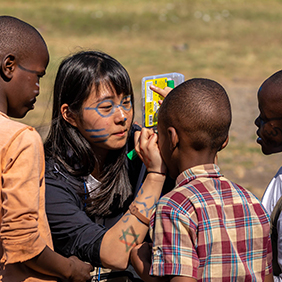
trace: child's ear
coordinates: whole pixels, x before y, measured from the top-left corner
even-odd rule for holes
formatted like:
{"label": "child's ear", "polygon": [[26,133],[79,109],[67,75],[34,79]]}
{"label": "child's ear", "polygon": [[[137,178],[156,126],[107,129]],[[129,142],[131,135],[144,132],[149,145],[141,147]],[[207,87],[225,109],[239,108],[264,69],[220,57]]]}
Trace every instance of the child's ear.
{"label": "child's ear", "polygon": [[5,81],[8,81],[12,79],[14,70],[15,70],[16,63],[15,56],[11,54],[9,54],[4,57],[1,64],[1,75]]}
{"label": "child's ear", "polygon": [[226,140],[224,142],[221,147],[219,151],[225,148],[227,145],[229,141],[229,136],[227,136]]}
{"label": "child's ear", "polygon": [[179,139],[176,129],[174,127],[170,127],[167,129],[169,141],[170,146],[170,150],[173,151],[178,145]]}
{"label": "child's ear", "polygon": [[77,127],[77,123],[76,120],[73,115],[69,109],[69,108],[68,104],[64,103],[61,107],[61,112],[62,116],[64,119],[65,120],[69,123],[75,127]]}

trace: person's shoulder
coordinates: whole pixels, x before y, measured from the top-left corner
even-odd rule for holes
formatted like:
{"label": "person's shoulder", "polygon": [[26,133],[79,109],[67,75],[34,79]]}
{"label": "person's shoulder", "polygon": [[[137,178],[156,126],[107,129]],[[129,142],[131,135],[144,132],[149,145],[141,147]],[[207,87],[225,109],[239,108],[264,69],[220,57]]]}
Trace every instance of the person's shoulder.
{"label": "person's shoulder", "polygon": [[243,196],[245,197],[249,197],[255,199],[257,201],[259,201],[257,197],[249,190],[241,185],[230,180],[226,178],[225,177],[223,181],[227,182],[230,187],[234,189],[233,191],[237,191],[237,193],[243,197]]}
{"label": "person's shoulder", "polygon": [[81,188],[84,184],[84,181],[82,177],[77,177],[72,175],[61,165],[52,158],[48,157],[45,160],[45,175],[46,189],[47,191],[49,186],[53,188],[56,187],[60,189],[62,189],[72,193],[77,194],[76,192],[81,190]]}
{"label": "person's shoulder", "polygon": [[2,115],[0,115],[0,146],[2,147],[10,144],[16,140],[20,140],[21,143],[25,143],[25,142],[34,144],[40,142],[38,143],[42,143],[42,140],[38,132],[32,127],[17,121],[13,120],[10,119]]}
{"label": "person's shoulder", "polygon": [[274,181],[281,184],[282,182],[282,168],[281,166],[273,178]]}
{"label": "person's shoulder", "polygon": [[161,197],[158,202],[158,206],[161,207],[165,207],[174,209],[178,209],[179,207],[183,202],[184,201],[189,201],[189,197],[187,197],[187,194],[182,192],[186,192],[184,188],[183,190],[183,187],[177,187],[177,186],[173,188],[173,189],[162,196]]}
{"label": "person's shoulder", "polygon": [[245,203],[248,203],[250,205],[252,205],[253,209],[257,215],[269,218],[267,211],[262,203],[255,194],[246,188],[236,183],[230,181],[230,182],[233,186],[233,187],[236,191],[237,195],[236,199],[236,203],[245,205]]}
{"label": "person's shoulder", "polygon": [[2,113],[0,113],[0,130],[2,133],[5,129],[5,131],[13,132],[27,128],[29,128],[29,126],[25,124],[11,119],[7,116]]}

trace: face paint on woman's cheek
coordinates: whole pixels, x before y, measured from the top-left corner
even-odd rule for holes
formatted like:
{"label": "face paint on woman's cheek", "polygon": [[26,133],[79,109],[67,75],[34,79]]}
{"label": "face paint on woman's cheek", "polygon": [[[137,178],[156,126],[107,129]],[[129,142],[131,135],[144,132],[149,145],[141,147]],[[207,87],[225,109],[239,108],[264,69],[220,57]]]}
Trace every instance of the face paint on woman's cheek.
{"label": "face paint on woman's cheek", "polygon": [[[106,139],[95,141],[93,142],[96,143],[102,143],[107,141],[108,140],[107,136],[108,138],[109,134],[101,134],[99,135],[90,135],[90,138],[94,138],[92,139],[99,138],[104,138]],[[97,133],[105,130],[105,128],[100,128],[102,129],[85,129],[86,132],[97,132]]]}

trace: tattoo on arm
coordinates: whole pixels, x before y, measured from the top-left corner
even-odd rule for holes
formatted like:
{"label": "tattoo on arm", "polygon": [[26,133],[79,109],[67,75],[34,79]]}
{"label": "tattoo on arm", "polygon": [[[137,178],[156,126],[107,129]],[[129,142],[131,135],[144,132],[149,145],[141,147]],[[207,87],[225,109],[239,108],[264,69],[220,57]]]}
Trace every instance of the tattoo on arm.
{"label": "tattoo on arm", "polygon": [[137,201],[135,202],[143,206],[144,207],[143,209],[139,209],[139,210],[141,213],[145,213],[146,218],[147,217],[149,216],[149,212],[153,209],[156,203],[156,199],[154,199],[154,203],[149,207],[148,207],[146,202],[141,202]]}
{"label": "tattoo on arm", "polygon": [[[143,194],[144,191],[142,187],[141,187],[135,199],[136,199],[136,203],[140,204],[139,205],[143,206],[143,209],[139,209],[139,212],[143,214],[145,214],[146,217],[149,217],[149,213],[153,208],[155,205],[157,201],[155,197],[154,199],[154,203],[150,206],[152,207],[148,207],[146,202],[142,201],[138,201],[138,197]],[[129,211],[127,212],[126,212],[124,216],[122,221],[123,223],[127,223],[131,214]],[[150,199],[154,196],[148,196],[144,199],[146,200]],[[138,221],[140,221],[139,218]]]}
{"label": "tattoo on arm", "polygon": [[124,216],[122,221],[123,223],[127,223],[129,219],[130,213],[131,212],[126,212]]}
{"label": "tattoo on arm", "polygon": [[141,234],[136,234],[133,227],[131,226],[125,230],[122,230],[122,236],[119,238],[122,243],[125,244],[126,248],[126,252],[130,251],[132,247],[133,247],[138,244],[137,243],[138,238],[140,235]]}

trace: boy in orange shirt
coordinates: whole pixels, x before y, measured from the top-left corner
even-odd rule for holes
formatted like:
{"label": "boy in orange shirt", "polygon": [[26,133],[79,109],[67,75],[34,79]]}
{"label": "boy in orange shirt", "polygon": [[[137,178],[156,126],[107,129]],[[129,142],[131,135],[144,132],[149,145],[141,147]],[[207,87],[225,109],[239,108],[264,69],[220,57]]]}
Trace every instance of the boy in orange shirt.
{"label": "boy in orange shirt", "polygon": [[0,234],[1,243],[0,248],[1,263],[0,270],[0,281],[55,281],[58,277],[70,281],[87,281],[90,277],[91,265],[85,263],[74,257],[66,258],[54,252],[49,228],[45,212],[45,203],[44,154],[42,142],[38,133],[31,127],[9,119],[9,117],[18,118],[23,118],[29,110],[33,109],[36,98],[39,94],[39,80],[44,74],[49,61],[49,54],[44,40],[36,29],[28,24],[16,18],[8,16],[0,16],[0,23],[0,137],[1,179],[0,189],[1,193]]}

